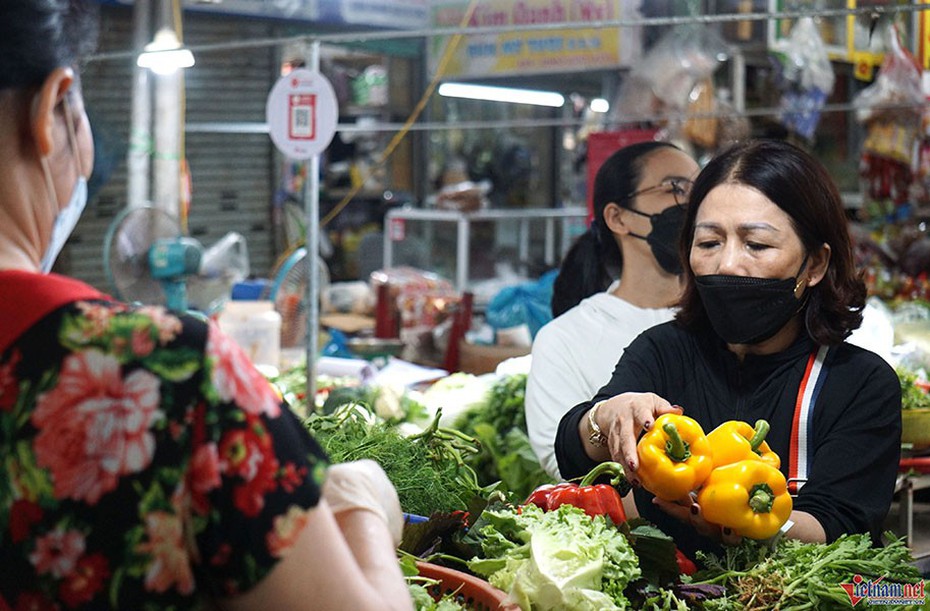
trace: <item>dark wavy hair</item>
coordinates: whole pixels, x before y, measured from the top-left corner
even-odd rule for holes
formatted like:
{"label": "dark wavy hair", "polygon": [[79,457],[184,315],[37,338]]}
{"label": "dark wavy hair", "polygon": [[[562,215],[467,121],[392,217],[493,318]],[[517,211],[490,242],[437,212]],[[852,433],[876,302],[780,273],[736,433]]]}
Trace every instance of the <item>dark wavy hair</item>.
{"label": "dark wavy hair", "polygon": [[97,4],[89,0],[0,0],[0,90],[11,88],[25,88],[40,85],[54,69],[64,66],[75,66],[80,59],[95,48],[98,29]]}
{"label": "dark wavy hair", "polygon": [[789,215],[806,251],[811,252],[826,243],[831,247],[831,256],[824,280],[808,290],[805,317],[806,331],[818,344],[837,345],[861,324],[866,292],[860,273],[855,267],[851,240],[840,194],[834,182],[823,166],[807,152],[786,142],[774,140],[754,140],[735,145],[716,156],[700,173],[692,188],[689,208],[679,246],[684,268],[685,286],[676,318],[684,327],[693,328],[710,325],[705,310],[697,292],[689,259],[697,212],[709,192],[719,185],[728,183],[744,185],[756,189]]}
{"label": "dark wavy hair", "polygon": [[611,231],[604,223],[603,215],[606,205],[612,202],[619,204],[629,194],[636,190],[640,182],[645,164],[645,158],[654,151],[663,148],[681,149],[668,142],[649,141],[629,145],[613,153],[598,170],[595,178],[592,197],[593,209],[593,220],[590,229],[578,237],[564,257],[554,284],[551,304],[553,317],[557,317],[587,297],[602,291],[610,285],[612,269],[618,272],[622,266],[622,254]]}

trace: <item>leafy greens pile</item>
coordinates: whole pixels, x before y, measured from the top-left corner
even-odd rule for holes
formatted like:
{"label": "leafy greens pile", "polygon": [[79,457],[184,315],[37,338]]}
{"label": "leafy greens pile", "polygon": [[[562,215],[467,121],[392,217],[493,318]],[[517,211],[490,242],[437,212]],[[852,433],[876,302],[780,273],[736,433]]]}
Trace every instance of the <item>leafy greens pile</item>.
{"label": "leafy greens pile", "polygon": [[[738,546],[727,549],[723,558],[705,554],[702,558],[708,569],[697,576],[704,583],[720,583],[726,586],[727,596],[704,602],[704,610],[765,610],[798,611],[805,609],[849,608],[852,602],[840,584],[851,583],[854,576],[859,575],[868,580],[883,578],[883,582],[918,583],[921,577],[903,540],[888,532],[888,543],[883,547],[874,547],[868,534],[845,535],[830,544],[804,543],[797,540],[782,539],[772,551],[762,543],[746,540]],[[901,609],[909,607],[887,605],[883,609]]]}
{"label": "leafy greens pile", "polygon": [[524,609],[585,609],[600,610],[623,609],[629,605],[624,590],[629,582],[640,576],[640,569],[636,554],[625,536],[603,516],[591,517],[571,505],[562,505],[556,510],[545,512],[532,504],[518,510],[510,508],[487,509],[472,529],[478,531],[483,557],[475,557],[467,563],[469,570],[488,579],[491,584],[507,592]]}
{"label": "leafy greens pile", "polygon": [[525,498],[539,485],[553,482],[541,466],[529,442],[524,407],[527,376],[523,373],[502,377],[493,384],[484,401],[471,407],[456,419],[455,428],[479,440],[482,448],[479,453],[466,457],[467,462],[473,467],[481,485],[488,486],[499,480],[502,484],[501,488],[521,500]]}
{"label": "leafy greens pile", "polygon": [[458,432],[438,427],[440,412],[425,430],[412,436],[405,436],[397,426],[379,419],[363,405],[350,403],[340,407],[329,415],[313,414],[305,422],[305,426],[334,463],[370,458],[380,464],[397,490],[401,506],[406,513],[428,516],[435,512],[466,511],[474,498],[483,494],[473,471],[463,460],[463,454],[478,452],[478,442]]}

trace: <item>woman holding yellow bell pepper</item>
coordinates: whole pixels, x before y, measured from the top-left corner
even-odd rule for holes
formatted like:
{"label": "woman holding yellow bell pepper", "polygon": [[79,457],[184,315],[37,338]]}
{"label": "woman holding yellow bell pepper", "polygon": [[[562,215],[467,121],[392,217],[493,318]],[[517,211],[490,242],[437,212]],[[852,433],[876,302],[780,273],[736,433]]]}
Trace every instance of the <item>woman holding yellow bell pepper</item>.
{"label": "woman holding yellow bell pepper", "polygon": [[[894,370],[879,356],[844,341],[861,322],[865,290],[855,266],[843,203],[831,178],[821,164],[804,151],[786,142],[747,141],[722,152],[701,171],[693,186],[679,250],[683,266],[682,295],[676,320],[646,330],[626,348],[610,379],[593,398],[572,408],[560,421],[555,447],[560,474],[568,479],[588,472],[598,461],[613,460],[624,465],[629,478],[643,484],[634,490],[636,510],[672,537],[688,556],[700,549],[719,551],[719,543],[734,543],[742,536],[765,536],[787,515],[786,536],[806,541],[831,541],[846,533],[869,532],[879,538],[893,496],[900,452],[900,386]],[[719,466],[695,492],[670,502],[647,490],[659,490],[650,471],[657,445],[647,444],[637,451],[637,439],[663,431],[661,417],[686,414],[708,431],[715,462],[731,464]],[[732,420],[754,423],[762,419],[771,425],[764,443],[782,460],[777,472],[766,460],[767,450],[750,424],[719,426]],[[790,477],[794,496],[789,510],[780,483]],[[669,474],[664,483],[677,483]]]}

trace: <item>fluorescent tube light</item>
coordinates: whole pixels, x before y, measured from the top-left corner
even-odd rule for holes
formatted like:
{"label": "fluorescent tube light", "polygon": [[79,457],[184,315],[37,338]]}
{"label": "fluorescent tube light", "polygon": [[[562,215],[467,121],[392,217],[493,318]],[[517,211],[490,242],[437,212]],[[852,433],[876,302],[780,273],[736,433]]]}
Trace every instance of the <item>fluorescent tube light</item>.
{"label": "fluorescent tube light", "polygon": [[138,67],[148,68],[157,74],[164,75],[172,74],[181,68],[187,68],[193,66],[195,62],[192,52],[188,49],[182,47],[174,31],[168,28],[162,28],[156,33],[153,41],[145,46],[144,52],[139,55],[137,62]]}
{"label": "fluorescent tube light", "polygon": [[563,106],[565,101],[564,96],[556,92],[488,86],[459,83],[442,83],[438,90],[440,96],[480,100],[530,104],[557,108]]}

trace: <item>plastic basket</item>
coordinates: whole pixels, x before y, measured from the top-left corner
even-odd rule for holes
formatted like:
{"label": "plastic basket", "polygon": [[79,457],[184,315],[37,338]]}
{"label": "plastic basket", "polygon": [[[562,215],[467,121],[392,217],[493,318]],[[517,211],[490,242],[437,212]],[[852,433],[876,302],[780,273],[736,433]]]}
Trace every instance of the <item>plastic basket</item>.
{"label": "plastic basket", "polygon": [[438,584],[427,588],[431,595],[437,600],[446,594],[453,594],[457,602],[470,609],[477,611],[496,611],[501,610],[510,611],[519,610],[518,606],[512,603],[508,603],[506,593],[484,581],[476,577],[463,572],[430,563],[419,561],[417,565],[420,575],[427,578],[437,580]]}

